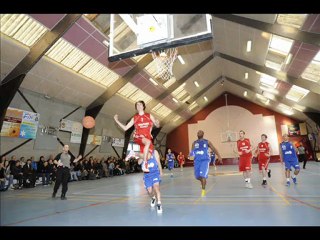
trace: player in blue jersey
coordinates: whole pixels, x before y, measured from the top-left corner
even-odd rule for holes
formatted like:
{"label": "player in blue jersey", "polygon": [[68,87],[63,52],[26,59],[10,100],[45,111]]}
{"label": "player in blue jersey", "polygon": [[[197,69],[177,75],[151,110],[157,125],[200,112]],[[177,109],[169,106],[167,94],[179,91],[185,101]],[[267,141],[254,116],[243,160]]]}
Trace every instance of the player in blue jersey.
{"label": "player in blue jersey", "polygon": [[204,133],[202,130],[199,130],[197,134],[198,140],[194,141],[192,145],[192,148],[190,156],[192,158],[194,155],[194,172],[195,178],[201,182],[202,189],[201,196],[204,197],[206,196],[206,189],[205,191],[206,184],[206,180],[208,177],[209,165],[211,158],[210,160],[209,153],[209,148],[218,156],[218,160],[222,165],[222,160],[220,155],[216,148],[213,145],[209,140],[203,139]]}
{"label": "player in blue jersey", "polygon": [[160,188],[161,176],[163,175],[160,160],[159,154],[156,149],[155,151],[154,149],[152,156],[148,161],[148,167],[149,171],[148,173],[144,173],[144,177],[143,178],[145,187],[151,199],[151,203],[150,204],[153,208],[156,204],[156,200],[157,202],[157,213],[162,213],[161,196],[160,192]]}
{"label": "player in blue jersey", "polygon": [[209,150],[210,164],[212,164],[212,167],[213,165],[215,172],[217,169],[215,164],[216,158],[215,153],[210,149]]}
{"label": "player in blue jersey", "polygon": [[172,153],[170,147],[168,150],[168,154],[167,152],[166,157],[168,168],[171,174],[171,177],[173,177],[173,172],[172,170],[174,169],[175,155]]}
{"label": "player in blue jersey", "polygon": [[280,143],[280,155],[281,163],[285,162],[285,164],[286,186],[290,186],[290,173],[292,166],[295,170],[292,176],[292,180],[294,184],[297,184],[297,180],[296,176],[299,174],[300,168],[298,159],[297,154],[297,150],[294,146],[289,140],[288,134],[284,134],[283,137],[283,142]]}

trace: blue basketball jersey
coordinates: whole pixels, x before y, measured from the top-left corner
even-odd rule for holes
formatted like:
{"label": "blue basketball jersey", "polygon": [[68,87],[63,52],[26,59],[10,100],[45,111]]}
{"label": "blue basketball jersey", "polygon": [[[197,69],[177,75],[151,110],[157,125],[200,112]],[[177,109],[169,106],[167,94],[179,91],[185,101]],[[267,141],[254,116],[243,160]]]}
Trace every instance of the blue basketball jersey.
{"label": "blue basketball jersey", "polygon": [[283,162],[284,161],[293,161],[297,160],[297,157],[295,149],[293,145],[291,144],[293,143],[287,142],[282,142],[281,144],[280,142],[280,147],[282,151]]}
{"label": "blue basketball jersey", "polygon": [[209,158],[208,144],[208,140],[204,139],[199,139],[194,142],[194,149],[193,149],[195,157],[195,160],[204,160],[204,159],[208,160]]}
{"label": "blue basketball jersey", "polygon": [[166,154],[166,159],[167,157],[168,162],[174,161],[174,154],[172,153],[168,154],[170,153]]}
{"label": "blue basketball jersey", "polygon": [[214,162],[216,157],[214,152],[210,153],[212,154],[209,153],[211,162]]}
{"label": "blue basketball jersey", "polygon": [[147,174],[160,173],[158,164],[156,159],[154,155],[154,153],[153,153],[151,158],[148,161],[148,165],[149,173],[145,173]]}

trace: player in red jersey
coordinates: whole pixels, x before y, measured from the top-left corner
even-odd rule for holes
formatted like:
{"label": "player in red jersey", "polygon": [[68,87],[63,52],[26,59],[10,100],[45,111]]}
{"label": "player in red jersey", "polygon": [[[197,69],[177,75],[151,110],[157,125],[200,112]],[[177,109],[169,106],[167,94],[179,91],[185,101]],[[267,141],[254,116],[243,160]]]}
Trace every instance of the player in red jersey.
{"label": "player in red jersey", "polygon": [[239,169],[240,173],[242,171],[245,179],[246,187],[249,188],[253,188],[251,183],[250,181],[251,169],[252,153],[252,149],[250,141],[248,138],[244,138],[245,133],[242,129],[239,133],[240,138],[239,139],[237,142],[237,146],[239,157]]}
{"label": "player in red jersey", "polygon": [[185,158],[183,154],[182,153],[181,151],[177,157],[177,159],[178,159],[181,170],[182,171],[183,171],[183,167],[185,160]]}
{"label": "player in red jersey", "polygon": [[[153,125],[153,123],[156,127],[160,127],[159,121],[154,118],[150,113],[145,113],[144,111],[146,107],[144,101],[139,101],[135,103],[135,108],[138,113],[131,119],[127,125],[122,124],[118,119],[118,115],[114,115],[114,119],[119,126],[125,131],[126,131],[134,125],[135,128],[133,137],[135,143],[139,144],[140,148],[140,156],[139,165],[142,161],[142,170],[145,172],[149,172],[147,160],[151,157],[151,153],[153,152],[154,147],[152,143],[152,137],[151,133]],[[126,158],[126,160],[134,156],[134,152],[131,152]],[[141,155],[144,156],[141,161]],[[148,157],[148,152],[150,154]]]}
{"label": "player in red jersey", "polygon": [[267,137],[267,135],[266,134],[262,134],[261,137],[261,141],[258,145],[256,151],[257,156],[258,160],[259,168],[260,172],[262,172],[263,180],[262,185],[267,185],[267,183],[266,176],[271,177],[271,172],[270,168],[268,171],[268,165],[270,158],[271,147],[269,143],[266,141]]}

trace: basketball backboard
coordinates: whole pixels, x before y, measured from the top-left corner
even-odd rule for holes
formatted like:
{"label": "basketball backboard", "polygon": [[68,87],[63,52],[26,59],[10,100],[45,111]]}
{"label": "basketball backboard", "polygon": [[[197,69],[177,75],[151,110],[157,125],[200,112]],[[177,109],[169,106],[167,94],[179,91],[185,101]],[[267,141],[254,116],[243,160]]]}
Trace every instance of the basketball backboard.
{"label": "basketball backboard", "polygon": [[108,60],[111,62],[133,57],[151,52],[195,43],[212,39],[211,14],[111,14],[110,19],[109,52],[109,56]]}

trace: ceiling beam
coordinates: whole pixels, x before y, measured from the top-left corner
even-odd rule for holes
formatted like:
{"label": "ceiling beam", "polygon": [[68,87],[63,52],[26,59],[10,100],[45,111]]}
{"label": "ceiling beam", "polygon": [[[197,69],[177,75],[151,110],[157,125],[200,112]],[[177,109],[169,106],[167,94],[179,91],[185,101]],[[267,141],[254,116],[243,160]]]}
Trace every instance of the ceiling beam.
{"label": "ceiling beam", "polygon": [[[309,94],[313,94],[320,95],[320,86],[316,83],[310,82],[307,87],[305,81],[307,80],[298,79],[293,77],[282,71],[278,71],[271,68],[270,68],[246,61],[232,56],[222,53],[217,53],[220,57],[224,59],[243,66],[254,70],[271,76],[276,78],[281,81],[287,82],[293,85],[296,85],[303,88],[310,90]],[[304,82],[304,84],[300,83]]]}
{"label": "ceiling beam", "polygon": [[242,25],[260,30],[266,32],[277,35],[294,40],[318,46],[320,46],[320,36],[319,34],[310,32],[302,31],[296,28],[279,24],[272,24],[251,19],[230,14],[212,14],[213,17],[216,17],[225,20],[237,23]]}
{"label": "ceiling beam", "polygon": [[[160,124],[162,127],[170,122],[174,116],[178,114],[180,115],[181,112],[188,109],[188,104],[184,103],[179,108],[171,113],[166,117],[162,120]],[[195,101],[204,94],[217,83],[222,79],[222,76],[220,76],[205,87],[194,96],[189,99],[188,102],[192,102],[191,103]]]}

